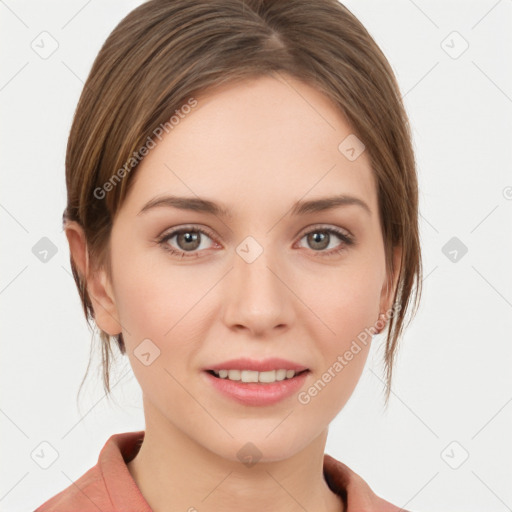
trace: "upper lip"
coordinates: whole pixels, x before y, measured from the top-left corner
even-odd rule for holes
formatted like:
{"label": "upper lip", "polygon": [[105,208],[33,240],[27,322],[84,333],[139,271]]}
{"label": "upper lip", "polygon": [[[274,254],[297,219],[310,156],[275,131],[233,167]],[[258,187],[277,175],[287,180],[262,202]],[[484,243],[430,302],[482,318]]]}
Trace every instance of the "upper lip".
{"label": "upper lip", "polygon": [[296,372],[300,372],[309,369],[305,366],[282,358],[270,358],[261,360],[257,360],[249,358],[236,358],[238,359],[233,359],[205,368],[205,370],[213,370],[218,371],[224,369],[229,370],[233,369],[242,370],[249,370],[261,372],[282,369],[293,370]]}

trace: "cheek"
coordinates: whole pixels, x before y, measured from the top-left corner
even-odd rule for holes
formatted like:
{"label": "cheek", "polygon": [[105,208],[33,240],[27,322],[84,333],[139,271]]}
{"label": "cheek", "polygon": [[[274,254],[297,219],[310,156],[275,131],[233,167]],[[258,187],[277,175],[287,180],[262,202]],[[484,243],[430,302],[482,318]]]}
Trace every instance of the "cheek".
{"label": "cheek", "polygon": [[332,268],[327,272],[314,276],[313,280],[301,278],[302,296],[306,297],[305,303],[310,309],[312,314],[317,317],[322,325],[320,329],[311,338],[318,339],[319,335],[327,344],[326,348],[341,349],[361,332],[375,323],[378,319],[380,296],[382,285],[382,274],[374,266],[361,264],[341,266],[334,272]]}
{"label": "cheek", "polygon": [[118,313],[123,324],[132,336],[153,338],[161,340],[171,337],[167,333],[187,312],[197,300],[202,288],[207,289],[208,280],[201,282],[204,277],[200,273],[192,271],[192,266],[180,266],[170,262],[163,250],[142,248],[127,251],[129,244],[117,245],[117,254],[112,254],[116,265],[113,271],[115,282],[116,302]]}
{"label": "cheek", "polygon": [[128,273],[120,276],[116,288],[117,294],[116,301],[121,321],[132,337],[155,338],[161,338],[176,322],[175,318],[178,313],[176,305],[180,305],[180,288],[176,282],[170,284],[154,275],[146,268],[132,268]]}
{"label": "cheek", "polygon": [[[194,334],[194,325],[190,325],[195,313],[194,304],[197,300],[197,296],[189,291],[192,283],[177,270],[165,276],[156,268],[146,265],[129,265],[126,273],[117,272],[118,283],[116,288],[118,312],[125,331],[123,335],[133,371],[143,391],[164,409],[183,400],[188,400],[178,382],[184,382],[187,375],[192,370],[190,366],[191,355],[198,351],[198,338]],[[143,353],[150,353],[144,363]]]}
{"label": "cheek", "polygon": [[380,294],[380,287],[376,276],[353,271],[345,274],[341,271],[338,278],[327,280],[322,294],[317,287],[315,292],[308,295],[308,302],[317,317],[321,319],[323,326],[316,321],[309,323],[309,335],[315,342],[318,358],[321,363],[316,369],[314,378],[298,397],[298,402],[308,417],[322,418],[323,422],[330,422],[346,404],[356,387],[365,366],[371,344],[372,336],[368,329],[378,320],[378,309]]}
{"label": "cheek", "polygon": [[[193,369],[188,366],[200,348],[201,340],[205,338],[212,315],[212,311],[205,311],[207,301],[202,300],[216,281],[211,272],[206,269],[200,271],[192,266],[173,265],[166,260],[165,255],[155,258],[142,253],[138,256],[133,251],[130,256],[119,257],[114,273],[117,311],[124,330],[123,336],[135,372],[140,379],[150,386],[155,378],[161,378],[165,368],[174,375],[181,378]],[[151,371],[147,372],[136,358],[137,349],[147,338],[156,346],[159,355],[151,365]]]}
{"label": "cheek", "polygon": [[357,264],[344,266],[328,274],[316,276],[314,287],[302,277],[302,290],[308,290],[306,303],[312,311],[312,321],[304,324],[308,329],[309,336],[315,343],[322,366],[316,371],[317,384],[305,398],[305,402],[311,401],[311,412],[318,407],[317,414],[327,414],[332,418],[343,407],[355,388],[362,372],[369,352],[372,337],[370,329],[378,321],[380,296],[383,274],[377,263],[367,263],[361,258]]}

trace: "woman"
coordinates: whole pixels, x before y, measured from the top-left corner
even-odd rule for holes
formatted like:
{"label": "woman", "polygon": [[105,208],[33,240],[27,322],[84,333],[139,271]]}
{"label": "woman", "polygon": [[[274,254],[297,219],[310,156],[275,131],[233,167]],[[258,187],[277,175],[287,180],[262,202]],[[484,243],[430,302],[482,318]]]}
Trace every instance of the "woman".
{"label": "woman", "polygon": [[93,318],[101,333],[105,388],[108,394],[111,341],[128,357],[143,394],[146,430],[112,435],[100,453],[98,464],[67,488],[40,506],[37,512],[73,510],[132,511],[199,510],[258,510],[389,511],[402,510],[375,494],[366,482],[346,465],[324,453],[329,425],[349,399],[363,370],[373,336],[386,329],[387,404],[397,346],[412,298],[419,302],[421,277],[416,170],[409,128],[396,80],[387,60],[360,22],[337,0],[150,0],[132,11],[112,32],[96,59],[81,96],[69,138],[66,161],[67,205],[63,219],[71,254],[71,265],[87,319]]}

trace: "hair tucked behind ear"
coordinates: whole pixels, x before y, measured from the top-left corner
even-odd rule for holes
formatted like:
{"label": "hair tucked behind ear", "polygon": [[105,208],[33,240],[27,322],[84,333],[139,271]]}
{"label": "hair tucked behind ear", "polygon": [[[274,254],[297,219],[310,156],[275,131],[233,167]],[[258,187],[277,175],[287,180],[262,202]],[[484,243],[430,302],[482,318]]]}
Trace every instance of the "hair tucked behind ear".
{"label": "hair tucked behind ear", "polygon": [[[130,159],[149,137],[194,95],[221,84],[245,78],[285,72],[308,83],[324,93],[337,105],[368,152],[377,185],[380,220],[385,247],[388,276],[395,272],[392,256],[394,247],[399,246],[403,249],[394,301],[397,311],[388,324],[384,360],[386,371],[386,406],[391,390],[393,364],[408,312],[416,313],[421,293],[422,270],[418,224],[418,195],[416,170],[410,130],[398,85],[388,61],[367,31],[345,6],[334,0],[150,0],[129,13],[110,34],[96,57],[77,106],[68,142],[66,160],[67,205],[64,218],[80,223],[85,233],[92,263],[110,272],[109,241],[113,220],[124,200],[137,170],[134,165],[110,191],[102,188]],[[110,335],[101,333],[104,388],[110,394],[109,367],[113,354]],[[71,260],[71,265],[87,321],[95,317],[85,284]],[[121,333],[112,339],[121,355],[126,353],[123,338]]]}

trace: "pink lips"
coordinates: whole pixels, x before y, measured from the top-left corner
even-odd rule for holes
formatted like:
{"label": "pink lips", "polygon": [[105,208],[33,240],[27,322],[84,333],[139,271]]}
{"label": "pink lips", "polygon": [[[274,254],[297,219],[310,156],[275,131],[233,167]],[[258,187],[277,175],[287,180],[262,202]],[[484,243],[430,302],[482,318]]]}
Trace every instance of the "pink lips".
{"label": "pink lips", "polygon": [[[242,404],[252,406],[263,406],[275,404],[295,394],[303,385],[305,380],[311,372],[305,366],[280,358],[272,358],[259,361],[247,358],[233,359],[204,369],[203,374],[209,384],[222,394]],[[228,370],[236,369],[241,370],[250,370],[259,372],[282,369],[294,370],[297,374],[292,378],[270,383],[249,383],[221,378],[212,374],[211,370],[219,371],[223,369]]]}
{"label": "pink lips", "polygon": [[205,370],[214,370],[218,371],[224,369],[231,370],[229,369],[248,370],[261,372],[266,371],[281,369],[293,370],[297,373],[307,369],[307,367],[291,361],[280,358],[271,358],[258,361],[258,360],[247,358],[239,358],[230,360],[205,368]]}

